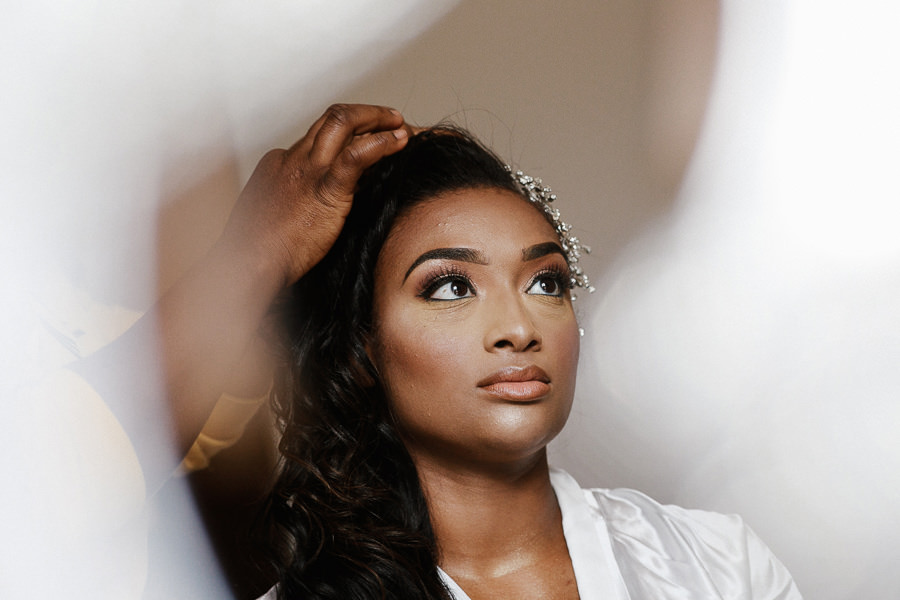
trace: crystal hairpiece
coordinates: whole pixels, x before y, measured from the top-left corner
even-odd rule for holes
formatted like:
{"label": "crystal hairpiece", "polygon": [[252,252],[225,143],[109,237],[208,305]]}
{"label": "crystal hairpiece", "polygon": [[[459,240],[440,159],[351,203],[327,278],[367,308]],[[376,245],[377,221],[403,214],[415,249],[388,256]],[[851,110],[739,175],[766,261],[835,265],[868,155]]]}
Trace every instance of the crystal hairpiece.
{"label": "crystal hairpiece", "polygon": [[571,226],[561,220],[559,211],[550,204],[556,200],[556,196],[549,187],[543,185],[542,180],[525,174],[521,170],[513,171],[511,167],[505,166],[508,172],[530,202],[541,208],[549,218],[556,231],[567,260],[571,274],[571,285],[586,289],[589,293],[595,291],[588,278],[578,263],[582,253],[587,254],[591,252],[590,247],[582,243],[570,233]]}

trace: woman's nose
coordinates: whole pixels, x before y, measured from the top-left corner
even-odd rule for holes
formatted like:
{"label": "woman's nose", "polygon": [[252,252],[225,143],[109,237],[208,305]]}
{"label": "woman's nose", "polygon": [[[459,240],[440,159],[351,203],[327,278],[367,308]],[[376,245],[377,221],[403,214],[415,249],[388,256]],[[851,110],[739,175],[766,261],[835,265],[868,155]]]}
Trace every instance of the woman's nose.
{"label": "woman's nose", "polygon": [[485,331],[484,347],[486,351],[508,350],[518,352],[539,350],[541,346],[541,335],[522,298],[508,298],[503,301],[492,302],[488,308],[487,323]]}

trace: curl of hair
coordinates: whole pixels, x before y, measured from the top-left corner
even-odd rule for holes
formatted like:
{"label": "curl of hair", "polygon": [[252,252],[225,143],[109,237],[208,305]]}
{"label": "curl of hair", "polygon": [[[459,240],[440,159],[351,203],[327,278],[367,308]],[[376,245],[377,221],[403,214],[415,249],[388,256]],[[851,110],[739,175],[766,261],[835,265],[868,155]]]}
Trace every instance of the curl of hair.
{"label": "curl of hair", "polygon": [[447,192],[475,188],[500,188],[520,193],[500,160],[464,131],[439,126],[412,137],[403,150],[376,163],[362,177],[342,233],[326,257],[288,291],[276,309],[283,338],[284,365],[275,381],[274,394],[283,428],[281,470],[265,507],[266,543],[279,578],[278,595],[280,599],[450,599],[438,575],[436,544],[427,505],[414,465],[395,426],[378,374],[365,351],[373,327],[372,304],[375,268],[378,256],[395,220],[414,204]]}

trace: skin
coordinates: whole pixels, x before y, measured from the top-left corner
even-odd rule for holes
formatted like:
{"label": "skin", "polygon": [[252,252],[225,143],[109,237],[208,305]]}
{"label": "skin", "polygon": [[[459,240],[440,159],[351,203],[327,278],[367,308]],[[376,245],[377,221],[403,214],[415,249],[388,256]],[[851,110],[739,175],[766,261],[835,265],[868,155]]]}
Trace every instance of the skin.
{"label": "skin", "polygon": [[[506,190],[471,189],[440,196],[417,205],[397,222],[380,254],[375,273],[374,333],[369,352],[377,367],[405,442],[414,460],[427,497],[438,542],[441,566],[474,598],[578,598],[574,577],[563,533],[558,505],[549,480],[545,445],[562,429],[572,405],[580,336],[565,283],[566,260],[559,252],[557,235],[540,213],[522,198]],[[522,367],[538,367],[538,381],[486,383],[495,374]],[[469,253],[438,251],[446,248],[466,249]]]}
{"label": "skin", "polygon": [[[400,219],[379,259],[375,304],[378,326],[370,351],[383,374],[427,495],[441,555],[441,565],[474,598],[578,598],[557,502],[550,486],[545,446],[563,426],[571,404],[578,350],[577,329],[568,296],[549,297],[533,293],[533,276],[540,268],[565,261],[553,252],[522,262],[522,250],[557,240],[553,230],[533,207],[509,192],[472,190],[425,202]],[[85,373],[115,373],[129,385],[106,398],[133,442],[151,492],[175,467],[160,450],[169,440],[147,436],[146,422],[158,418],[152,387],[135,384],[153,377],[155,364],[162,375],[176,446],[183,453],[191,445],[217,400],[256,344],[267,310],[280,291],[303,276],[325,255],[342,229],[359,175],[376,161],[403,148],[413,130],[394,109],[362,105],[336,105],[329,108],[290,150],[272,150],[261,160],[237,202],[223,234],[206,256],[130,331],[84,363]],[[436,305],[411,292],[435,260],[424,261],[405,274],[423,251],[463,245],[480,252],[482,265],[467,263],[476,297]],[[506,366],[539,365],[548,380],[524,385],[528,401],[510,398],[510,384],[489,390],[477,383]],[[402,274],[390,265],[404,265]]]}
{"label": "skin", "polygon": [[[271,150],[262,158],[235,204],[224,231],[209,253],[161,298],[155,307],[122,337],[84,362],[82,368],[90,380],[95,372],[102,379],[113,373],[128,384],[104,397],[129,435],[143,467],[148,490],[153,490],[170,475],[177,463],[170,458],[183,456],[205,423],[217,399],[245,369],[247,354],[253,354],[266,313],[279,291],[298,280],[324,256],[337,237],[350,209],[356,184],[363,171],[383,157],[403,149],[412,131],[398,111],[380,106],[338,104],[330,107],[290,149]],[[159,451],[173,442],[145,424],[159,419],[159,401],[154,395],[156,373],[162,377],[177,454]],[[239,392],[247,397],[264,393],[270,377],[265,372],[255,390],[241,384]]]}

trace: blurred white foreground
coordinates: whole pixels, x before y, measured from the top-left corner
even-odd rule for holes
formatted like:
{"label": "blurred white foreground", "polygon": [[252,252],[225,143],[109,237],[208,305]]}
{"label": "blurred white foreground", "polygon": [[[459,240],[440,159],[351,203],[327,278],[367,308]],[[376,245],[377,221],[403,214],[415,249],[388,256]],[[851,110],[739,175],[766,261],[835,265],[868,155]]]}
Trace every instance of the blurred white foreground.
{"label": "blurred white foreground", "polygon": [[[608,447],[603,480],[637,486],[678,504],[741,513],[791,569],[805,597],[817,599],[897,598],[900,594],[900,437],[900,111],[900,45],[896,33],[900,10],[887,2],[740,2],[724,3],[720,60],[705,129],[674,214],[633,245],[601,285],[597,306],[587,324],[586,362],[597,377],[582,377],[582,414],[574,432]],[[584,472],[599,470],[594,459],[580,457],[577,442],[567,442],[559,452]]]}
{"label": "blurred white foreground", "polygon": [[[4,273],[0,301],[0,438],[3,442],[0,475],[0,598],[141,598],[146,584],[148,520],[165,518],[196,546],[171,563],[183,563],[189,582],[157,571],[168,587],[189,597],[228,598],[186,489],[181,494],[181,508],[164,515],[148,514],[141,471],[129,442],[102,400],[84,383],[59,367],[113,339],[153,303],[161,285],[157,253],[168,241],[158,239],[160,213],[181,194],[222,171],[217,218],[239,191],[230,182],[243,177],[265,148],[295,140],[338,90],[345,88],[424,30],[456,3],[452,0],[436,2],[351,0],[339,3],[279,1],[256,5],[232,1],[197,1],[59,3],[41,1],[6,4],[0,30],[0,128],[4,137],[0,152],[0,272]],[[222,223],[202,218],[196,226],[201,247]]]}

